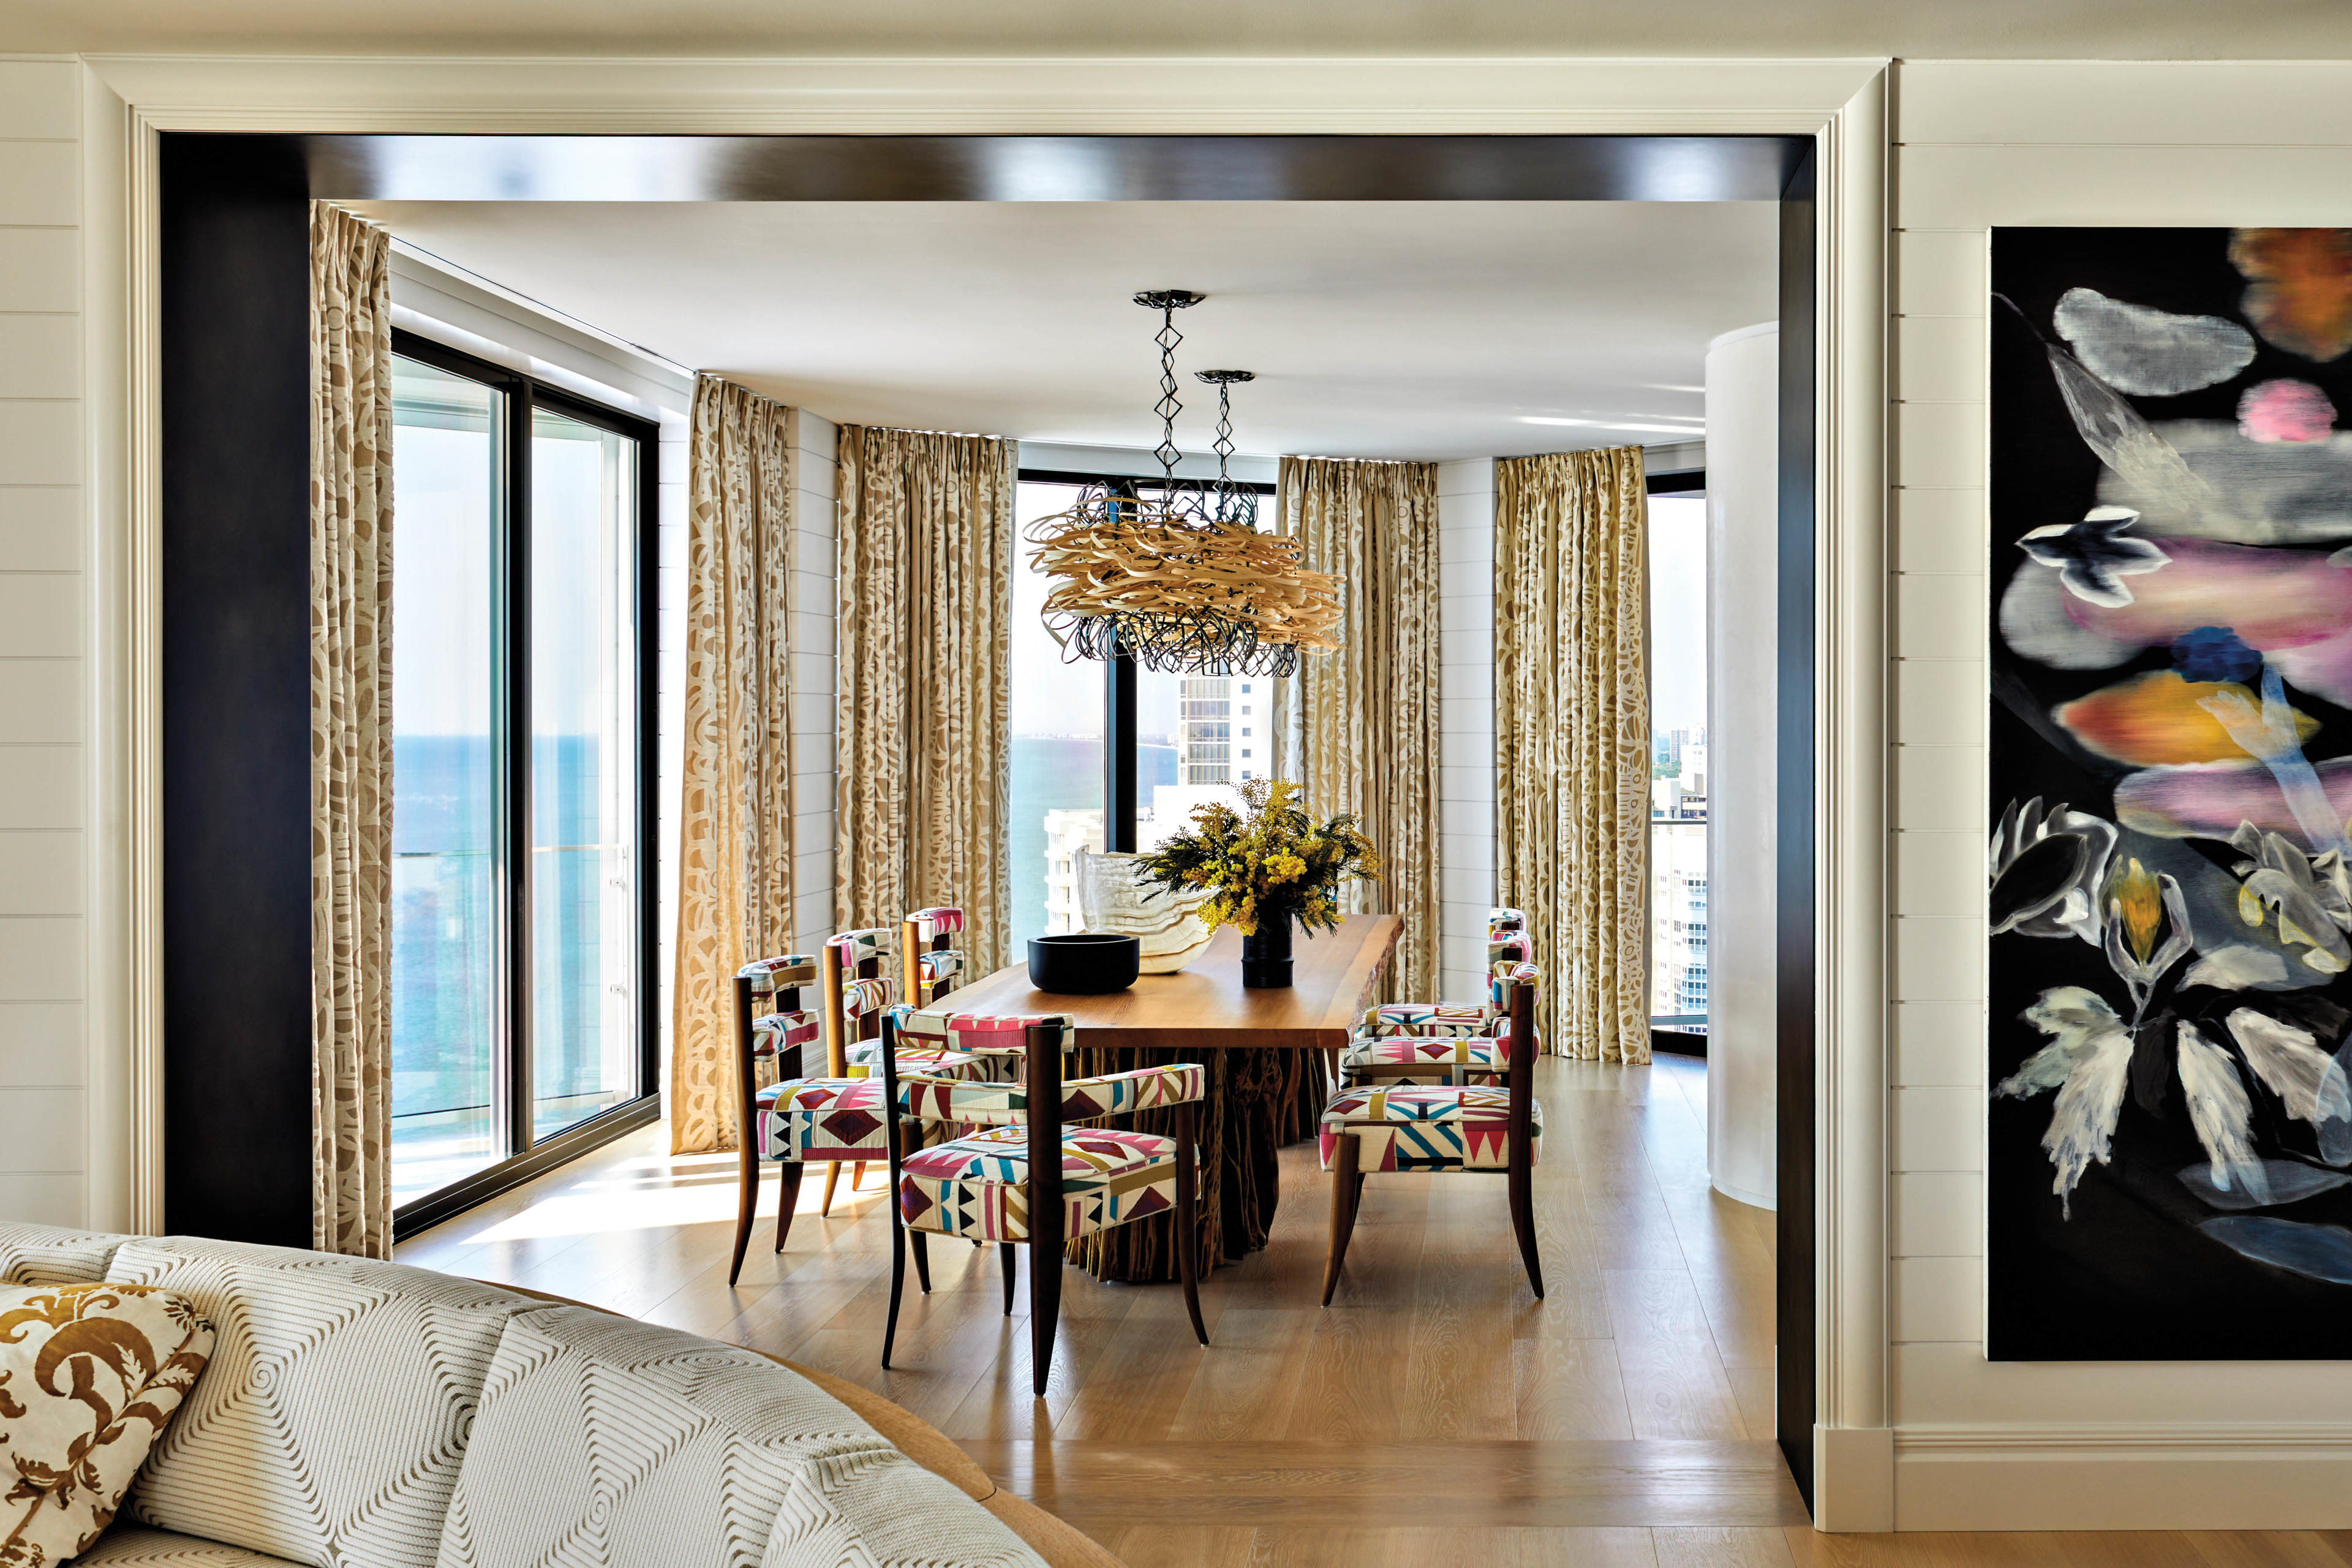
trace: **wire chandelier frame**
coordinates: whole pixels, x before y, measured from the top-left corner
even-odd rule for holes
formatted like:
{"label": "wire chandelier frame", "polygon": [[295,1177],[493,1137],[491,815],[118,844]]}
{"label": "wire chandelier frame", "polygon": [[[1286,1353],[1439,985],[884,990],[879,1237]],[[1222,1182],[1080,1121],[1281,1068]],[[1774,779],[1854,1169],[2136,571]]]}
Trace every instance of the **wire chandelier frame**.
{"label": "wire chandelier frame", "polygon": [[1255,379],[1248,370],[1198,371],[1196,379],[1219,387],[1218,478],[1213,483],[1178,480],[1174,423],[1182,407],[1173,353],[1183,340],[1173,315],[1205,297],[1191,290],[1151,290],[1136,294],[1135,303],[1160,311],[1161,441],[1155,451],[1163,470],[1155,490],[1128,490],[1100,481],[1085,486],[1068,510],[1034,521],[1025,531],[1033,566],[1059,579],[1045,604],[1042,618],[1067,659],[1130,657],[1154,672],[1278,678],[1295,673],[1302,655],[1335,652],[1340,611],[1337,576],[1306,570],[1301,544],[1257,531],[1255,493],[1232,481],[1231,386]]}

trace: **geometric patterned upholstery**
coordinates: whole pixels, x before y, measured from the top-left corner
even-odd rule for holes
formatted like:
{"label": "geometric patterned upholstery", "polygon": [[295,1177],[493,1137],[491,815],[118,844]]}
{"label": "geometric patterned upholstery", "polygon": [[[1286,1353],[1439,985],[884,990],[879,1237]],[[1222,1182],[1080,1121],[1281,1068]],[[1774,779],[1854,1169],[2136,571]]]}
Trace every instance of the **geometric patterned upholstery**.
{"label": "geometric patterned upholstery", "polygon": [[[1330,1169],[1337,1136],[1343,1132],[1358,1135],[1360,1171],[1500,1171],[1508,1168],[1508,1091],[1493,1088],[1417,1086],[1402,1088],[1370,1087],[1346,1089],[1332,1097],[1320,1121],[1318,1146],[1322,1168]],[[1529,1163],[1539,1163],[1542,1125],[1541,1107],[1533,1104]]]}
{"label": "geometric patterned upholstery", "polygon": [[[1171,1064],[1068,1081],[1062,1084],[1062,1121],[1069,1123],[1166,1107],[1202,1098],[1205,1070],[1195,1064]],[[1028,1089],[1024,1084],[925,1079],[902,1080],[902,1104],[907,1113],[935,1121],[989,1126],[1023,1126],[1028,1120]]]}
{"label": "geometric patterned upholstery", "polygon": [[1076,1049],[1076,1022],[1066,1015],[980,1015],[938,1009],[918,1010],[903,1005],[896,1018],[897,1032],[903,1038],[915,1040],[933,1048],[950,1048],[966,1053],[992,1056],[1025,1056],[1027,1028],[1033,1025],[1058,1026],[1061,1049],[1066,1053]]}
{"label": "geometric patterned upholstery", "polygon": [[877,1078],[790,1079],[761,1092],[758,1121],[760,1159],[793,1163],[833,1160],[862,1163],[888,1160],[891,1118],[884,1114],[885,1081]]}
{"label": "geometric patterned upholstery", "polygon": [[824,946],[838,950],[844,973],[853,976],[863,963],[869,960],[879,961],[888,951],[888,933],[879,929],[866,928],[838,933],[825,942]]}
{"label": "geometric patterned upholstery", "polygon": [[740,969],[737,977],[749,981],[751,991],[759,995],[772,994],[777,990],[814,984],[817,976],[817,960],[812,955],[784,955],[754,961]]}
{"label": "geometric patterned upholstery", "polygon": [[[986,1065],[979,1057],[959,1052],[928,1048],[907,1048],[903,1042],[895,1054],[897,1070],[902,1078],[909,1076],[974,1079],[986,1076]],[[881,1065],[882,1039],[877,1038],[845,1043],[845,1051],[850,1077],[877,1075]]]}
{"label": "geometric patterned upholstery", "polygon": [[845,976],[842,988],[842,1005],[845,1018],[858,1018],[878,1015],[891,1005],[894,1000],[895,982],[888,976],[853,978]]}
{"label": "geometric patterned upholstery", "polygon": [[59,1285],[95,1282],[104,1280],[111,1259],[123,1237],[12,1222],[0,1222],[0,1285]]}
{"label": "geometric patterned upholstery", "polygon": [[1488,1003],[1461,1004],[1399,1003],[1378,1005],[1367,1011],[1360,1024],[1358,1037],[1493,1037],[1498,1011]]}
{"label": "geometric patterned upholstery", "polygon": [[1340,1059],[1342,1087],[1350,1089],[1376,1081],[1384,1087],[1423,1086],[1499,1087],[1507,1082],[1508,1042],[1491,1038],[1430,1036],[1396,1036],[1378,1037],[1359,1034],[1343,1051]]}
{"label": "geometric patterned upholstery", "polygon": [[961,932],[965,929],[964,911],[959,907],[932,907],[912,912],[904,918],[919,925],[919,939],[927,942],[942,933]]}
{"label": "geometric patterned upholstery", "polygon": [[121,1524],[110,1530],[90,1551],[70,1560],[74,1568],[288,1568],[289,1560],[175,1532]]}
{"label": "geometric patterned upholstery", "polygon": [[113,1257],[108,1281],[149,1285],[184,1298],[216,1326],[216,1343],[209,1366],[149,1457],[124,1512],[142,1522],[323,1568],[431,1568],[483,1381],[509,1318],[540,1303],[499,1288],[398,1265],[312,1251],[169,1237],[124,1239]]}
{"label": "geometric patterned upholstery", "polygon": [[586,1309],[550,1306],[512,1319],[497,1348],[439,1545],[438,1568],[512,1568],[561,1563],[654,1568],[854,1563],[879,1568],[946,1563],[1034,1568],[1040,1560],[1007,1529],[942,1479],[922,1468],[817,1386],[752,1352]]}
{"label": "geometric patterned upholstery", "polygon": [[[1026,1241],[1030,1236],[1028,1131],[1024,1126],[989,1128],[911,1155],[903,1163],[898,1202],[902,1217],[910,1228],[985,1241]],[[1175,1207],[1176,1140],[1122,1129],[1066,1129],[1062,1142],[1064,1235],[1068,1240]]]}
{"label": "geometric patterned upholstery", "polygon": [[797,1010],[792,1012],[765,1015],[755,1018],[751,1026],[753,1037],[752,1055],[761,1058],[775,1057],[779,1049],[799,1045],[804,1048],[817,1040],[820,1031],[817,1016],[812,1011]]}
{"label": "geometric patterned upholstery", "polygon": [[1516,909],[1497,907],[1490,910],[1487,923],[1487,966],[1490,972],[1497,963],[1509,962],[1519,963],[1531,962],[1534,957],[1532,939],[1528,930],[1524,912]]}
{"label": "geometric patterned upholstery", "polygon": [[927,950],[918,954],[919,978],[925,986],[934,986],[960,975],[963,969],[963,956],[959,950]]}

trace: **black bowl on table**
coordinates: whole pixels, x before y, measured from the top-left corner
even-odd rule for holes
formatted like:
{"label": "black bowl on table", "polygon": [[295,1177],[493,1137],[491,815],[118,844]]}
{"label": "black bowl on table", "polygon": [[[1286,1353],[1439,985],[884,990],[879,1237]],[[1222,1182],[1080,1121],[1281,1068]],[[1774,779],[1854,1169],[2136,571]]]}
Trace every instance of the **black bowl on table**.
{"label": "black bowl on table", "polygon": [[1139,940],[1132,936],[1087,932],[1031,938],[1028,944],[1028,973],[1034,989],[1062,994],[1100,994],[1126,988],[1134,983],[1139,973]]}

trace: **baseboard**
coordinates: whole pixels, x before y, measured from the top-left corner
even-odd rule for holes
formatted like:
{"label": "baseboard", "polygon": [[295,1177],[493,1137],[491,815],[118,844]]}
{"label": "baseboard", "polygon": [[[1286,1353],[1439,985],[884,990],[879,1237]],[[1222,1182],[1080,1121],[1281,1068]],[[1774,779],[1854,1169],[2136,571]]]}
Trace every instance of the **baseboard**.
{"label": "baseboard", "polygon": [[2229,1530],[2352,1528],[2352,1426],[2336,1424],[2235,1424],[1909,1427],[1895,1433],[1895,1528],[1905,1531]]}
{"label": "baseboard", "polygon": [[1832,1427],[1815,1425],[1813,1517],[1816,1530],[1834,1533],[1876,1533],[1895,1529],[1893,1432],[1885,1427]]}

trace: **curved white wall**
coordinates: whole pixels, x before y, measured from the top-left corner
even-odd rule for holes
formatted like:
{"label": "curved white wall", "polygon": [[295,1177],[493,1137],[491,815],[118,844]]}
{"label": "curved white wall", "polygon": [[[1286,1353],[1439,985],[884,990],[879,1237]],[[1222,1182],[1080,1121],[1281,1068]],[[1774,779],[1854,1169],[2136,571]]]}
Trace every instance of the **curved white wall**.
{"label": "curved white wall", "polygon": [[1714,1188],[1738,1201],[1769,1207],[1775,1203],[1775,791],[1778,325],[1765,323],[1722,335],[1711,342],[1706,360],[1708,585],[1708,1166]]}

